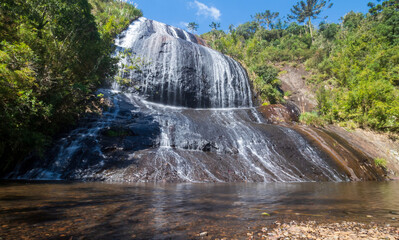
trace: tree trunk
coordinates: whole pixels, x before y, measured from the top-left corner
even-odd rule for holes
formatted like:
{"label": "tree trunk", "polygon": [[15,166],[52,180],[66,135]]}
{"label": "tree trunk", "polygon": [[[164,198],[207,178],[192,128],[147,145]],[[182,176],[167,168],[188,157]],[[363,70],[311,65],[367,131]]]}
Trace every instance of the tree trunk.
{"label": "tree trunk", "polygon": [[311,36],[312,43],[313,45],[313,33],[312,28],[311,19],[309,16],[309,20],[308,24]]}

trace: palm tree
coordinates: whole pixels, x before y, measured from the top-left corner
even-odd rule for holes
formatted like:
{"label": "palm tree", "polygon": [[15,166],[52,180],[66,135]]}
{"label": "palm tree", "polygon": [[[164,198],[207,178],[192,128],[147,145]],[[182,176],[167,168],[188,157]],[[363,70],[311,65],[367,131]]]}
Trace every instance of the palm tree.
{"label": "palm tree", "polygon": [[306,0],[306,2],[304,1],[296,2],[298,3],[292,7],[290,12],[294,15],[288,15],[289,19],[296,19],[299,23],[303,23],[307,18],[308,20],[308,24],[310,31],[313,42],[313,33],[312,29],[311,18],[316,19],[317,17],[326,6],[328,4],[327,8],[332,8],[330,7],[334,4],[330,3],[331,0]]}

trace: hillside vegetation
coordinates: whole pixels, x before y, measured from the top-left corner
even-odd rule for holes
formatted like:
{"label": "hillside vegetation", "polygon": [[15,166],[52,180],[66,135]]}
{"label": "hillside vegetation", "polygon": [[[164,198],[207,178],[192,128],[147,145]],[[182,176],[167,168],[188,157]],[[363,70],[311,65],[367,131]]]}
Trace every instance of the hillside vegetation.
{"label": "hillside vegetation", "polygon": [[[278,18],[278,14],[267,11],[261,14],[256,14],[253,21],[245,23],[237,27],[231,26],[228,34],[214,28],[211,32],[202,35],[208,42],[211,47],[231,56],[247,67],[256,91],[264,103],[273,103],[284,102],[283,95],[278,78],[278,71],[274,66],[281,63],[292,64],[304,63],[308,70],[314,73],[307,80],[309,85],[317,91],[317,109],[316,118],[329,123],[340,122],[348,123],[360,127],[399,133],[399,0],[387,0],[379,4],[369,3],[369,14],[350,12],[342,17],[340,24],[321,22],[316,29],[309,21],[300,26],[297,22],[289,23],[282,18]],[[299,17],[288,16],[296,19],[300,23],[306,20]]]}
{"label": "hillside vegetation", "polygon": [[0,155],[0,172],[7,170],[14,164],[30,154],[40,154],[50,141],[54,134],[74,123],[78,117],[96,104],[97,98],[93,93],[106,79],[114,75],[117,61],[110,56],[114,49],[113,44],[113,38],[126,27],[134,19],[143,14],[133,6],[124,2],[115,0],[5,0],[0,3]]}

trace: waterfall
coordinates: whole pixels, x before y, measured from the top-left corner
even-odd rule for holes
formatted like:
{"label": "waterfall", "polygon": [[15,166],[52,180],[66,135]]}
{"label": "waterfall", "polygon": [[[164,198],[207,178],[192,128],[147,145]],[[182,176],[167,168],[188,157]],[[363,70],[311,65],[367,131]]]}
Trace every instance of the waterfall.
{"label": "waterfall", "polygon": [[137,57],[143,60],[149,66],[142,66],[140,71],[131,71],[123,76],[132,79],[136,82],[135,88],[149,101],[162,103],[168,105],[198,108],[221,108],[248,107],[252,106],[251,92],[246,72],[241,65],[232,59],[216,51],[198,44],[196,37],[188,32],[154,21],[146,19],[142,17],[133,23],[116,41],[119,51],[125,50],[130,51]]}
{"label": "waterfall", "polygon": [[[46,161],[40,161],[20,167],[9,176],[10,178],[33,179],[64,179],[97,180],[125,182],[222,182],[245,181],[255,182],[348,181],[350,177],[326,154],[312,145],[298,133],[289,128],[269,124],[253,105],[249,80],[246,72],[240,64],[229,57],[200,44],[197,37],[183,30],[143,18],[134,21],[116,40],[117,52],[128,52],[134,57],[133,62],[123,58],[119,64],[126,67],[121,77],[130,81],[132,85],[126,92],[121,92],[119,84],[113,84],[111,88],[98,90],[113,102],[113,107],[100,117],[91,117],[81,121],[81,126],[62,137],[47,155]],[[140,68],[128,68],[135,61],[140,61]]]}

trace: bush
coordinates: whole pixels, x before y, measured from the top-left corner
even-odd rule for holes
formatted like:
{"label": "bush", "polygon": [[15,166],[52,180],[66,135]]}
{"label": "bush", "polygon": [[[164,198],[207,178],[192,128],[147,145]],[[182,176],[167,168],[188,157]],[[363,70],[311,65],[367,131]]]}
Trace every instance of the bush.
{"label": "bush", "polygon": [[317,112],[305,112],[301,114],[299,119],[301,123],[308,125],[315,126],[324,126],[325,123],[323,118],[320,116],[319,116]]}
{"label": "bush", "polygon": [[272,66],[264,64],[256,66],[255,66],[253,70],[256,75],[262,80],[263,84],[265,84],[278,85],[278,81],[277,77],[278,75],[278,70]]}
{"label": "bush", "polygon": [[382,168],[386,169],[387,165],[387,161],[383,158],[375,158],[374,161],[375,165]]}

